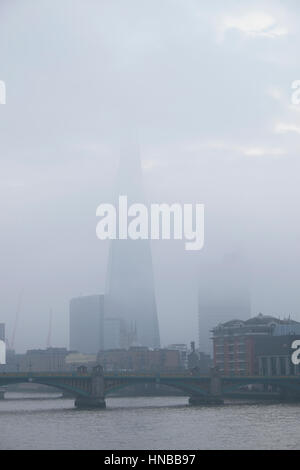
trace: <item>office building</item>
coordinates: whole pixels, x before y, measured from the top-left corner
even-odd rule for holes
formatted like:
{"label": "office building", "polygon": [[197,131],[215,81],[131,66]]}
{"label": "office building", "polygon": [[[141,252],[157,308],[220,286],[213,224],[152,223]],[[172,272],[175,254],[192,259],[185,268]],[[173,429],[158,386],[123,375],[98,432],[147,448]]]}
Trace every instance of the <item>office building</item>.
{"label": "office building", "polygon": [[66,366],[65,359],[68,354],[67,348],[48,348],[46,349],[39,349],[29,350],[24,354],[10,353],[7,358],[6,372],[45,372],[66,371]]}
{"label": "office building", "polygon": [[199,317],[198,321],[199,335],[199,350],[212,355],[212,345],[210,339],[209,333],[216,324],[226,322],[234,318],[245,320],[251,316],[251,301],[248,286],[247,268],[245,262],[241,256],[235,253],[225,255],[220,262],[212,264],[208,263],[201,273],[198,301],[198,313]]}
{"label": "office building", "polygon": [[125,328],[121,319],[115,318],[105,318],[104,323],[104,350],[124,348],[127,344],[126,338],[124,336],[125,333],[124,328]]}
{"label": "office building", "polygon": [[4,323],[0,323],[0,340],[5,342],[5,325]]}
{"label": "office building", "polygon": [[100,349],[103,349],[104,345],[104,295],[93,295],[91,296],[87,296],[75,298],[70,301],[70,349],[81,353],[90,354],[97,354]]}
{"label": "office building", "polygon": [[0,323],[0,366],[6,364],[6,353],[5,336],[5,325],[4,323]]}

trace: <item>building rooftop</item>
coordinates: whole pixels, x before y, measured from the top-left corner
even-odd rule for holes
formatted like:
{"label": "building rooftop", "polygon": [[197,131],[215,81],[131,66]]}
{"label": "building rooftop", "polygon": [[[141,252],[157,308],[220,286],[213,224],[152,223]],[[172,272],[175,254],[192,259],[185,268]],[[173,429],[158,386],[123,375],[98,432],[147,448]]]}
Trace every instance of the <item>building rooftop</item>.
{"label": "building rooftop", "polygon": [[241,320],[235,319],[218,325],[212,330],[215,331],[220,329],[235,328],[258,327],[274,327],[274,328],[278,325],[300,325],[300,323],[289,318],[283,319],[277,318],[273,316],[269,315],[263,315],[261,312],[260,314],[247,320]]}

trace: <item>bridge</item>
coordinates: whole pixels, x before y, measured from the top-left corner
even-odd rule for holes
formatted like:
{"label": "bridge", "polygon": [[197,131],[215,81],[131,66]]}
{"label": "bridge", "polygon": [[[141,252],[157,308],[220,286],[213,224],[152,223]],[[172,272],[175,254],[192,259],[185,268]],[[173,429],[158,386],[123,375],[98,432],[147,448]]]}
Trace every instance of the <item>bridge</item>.
{"label": "bridge", "polygon": [[238,393],[241,388],[250,385],[266,385],[278,389],[283,400],[300,400],[300,376],[287,376],[283,377],[275,376],[221,376],[213,369],[211,374],[206,376],[198,375],[188,371],[181,374],[163,374],[118,372],[104,373],[101,366],[97,366],[89,373],[85,367],[78,368],[77,372],[31,373],[0,373],[0,387],[13,384],[34,383],[54,387],[75,397],[75,407],[80,408],[106,408],[105,397],[110,393],[132,385],[141,384],[159,384],[178,389],[188,396],[190,405],[215,405],[224,403],[224,397],[233,396]]}

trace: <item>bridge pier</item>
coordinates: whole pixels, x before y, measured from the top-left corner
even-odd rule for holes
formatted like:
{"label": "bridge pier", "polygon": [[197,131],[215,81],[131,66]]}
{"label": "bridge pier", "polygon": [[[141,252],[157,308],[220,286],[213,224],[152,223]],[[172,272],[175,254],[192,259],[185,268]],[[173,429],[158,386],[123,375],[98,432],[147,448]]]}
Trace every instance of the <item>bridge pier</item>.
{"label": "bridge pier", "polygon": [[225,404],[222,395],[222,383],[221,378],[217,370],[213,368],[211,370],[211,374],[209,392],[207,395],[194,395],[189,398],[189,405],[194,406],[212,406]]}
{"label": "bridge pier", "polygon": [[225,403],[224,402],[223,398],[219,397],[215,397],[211,395],[207,395],[199,396],[194,395],[189,398],[189,405],[197,407],[198,406],[211,406],[222,405]]}
{"label": "bridge pier", "polygon": [[104,398],[90,397],[86,397],[80,396],[82,397],[77,397],[75,401],[75,407],[79,409],[105,409],[106,407],[106,403]]}
{"label": "bridge pier", "polygon": [[91,384],[91,392],[90,396],[78,396],[75,401],[75,407],[79,409],[102,409],[106,408],[106,405],[104,391],[105,390],[103,368],[99,365],[94,368],[92,373]]}

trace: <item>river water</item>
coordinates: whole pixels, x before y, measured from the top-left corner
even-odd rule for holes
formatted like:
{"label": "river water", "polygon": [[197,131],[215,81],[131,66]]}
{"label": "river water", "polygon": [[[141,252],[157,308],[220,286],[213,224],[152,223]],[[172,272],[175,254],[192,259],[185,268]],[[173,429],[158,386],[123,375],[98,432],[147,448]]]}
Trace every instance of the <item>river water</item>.
{"label": "river water", "polygon": [[228,403],[221,407],[195,408],[187,406],[187,398],[175,397],[111,398],[107,399],[107,410],[85,411],[74,409],[74,401],[70,399],[62,399],[55,395],[16,393],[7,393],[5,401],[0,401],[0,450],[17,449],[96,449],[110,450],[165,449],[171,450],[200,449],[300,449],[299,423],[300,419],[300,405],[263,403]]}

